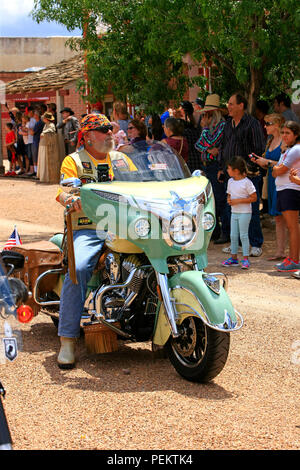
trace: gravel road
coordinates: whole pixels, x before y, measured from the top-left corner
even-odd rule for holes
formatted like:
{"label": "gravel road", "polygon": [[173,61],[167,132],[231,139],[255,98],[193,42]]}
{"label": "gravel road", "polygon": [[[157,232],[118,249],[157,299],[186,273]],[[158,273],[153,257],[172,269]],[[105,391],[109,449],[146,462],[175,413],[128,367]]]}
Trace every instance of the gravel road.
{"label": "gravel road", "polygon": [[[56,356],[59,344],[56,330],[49,317],[38,315],[30,325],[22,325],[23,348],[15,362],[0,365],[0,378],[6,389],[5,407],[16,450],[142,450],[254,449],[263,450],[300,449],[299,375],[300,371],[300,282],[288,275],[277,273],[266,259],[274,250],[274,226],[267,220],[264,224],[265,243],[263,257],[252,259],[251,269],[245,272],[239,268],[227,268],[229,279],[229,294],[236,309],[244,315],[245,324],[242,329],[231,336],[231,348],[227,363],[221,374],[208,385],[193,384],[182,379],[175,371],[167,359],[152,356],[150,343],[123,343],[119,351],[104,355],[88,355],[85,349],[83,339],[79,339],[77,352],[78,360],[77,369],[62,372],[56,365]],[[0,247],[4,244],[16,224],[23,241],[47,239],[54,233],[62,230],[62,209],[55,201],[56,185],[44,185],[34,181],[0,178]],[[220,247],[210,244],[208,272],[221,271],[220,263],[224,258]]]}

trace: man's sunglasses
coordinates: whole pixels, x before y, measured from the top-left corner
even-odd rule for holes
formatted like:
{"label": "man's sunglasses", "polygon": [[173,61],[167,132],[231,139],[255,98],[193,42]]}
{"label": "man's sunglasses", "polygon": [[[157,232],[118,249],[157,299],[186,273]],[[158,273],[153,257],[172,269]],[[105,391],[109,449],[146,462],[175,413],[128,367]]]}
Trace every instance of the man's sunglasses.
{"label": "man's sunglasses", "polygon": [[111,125],[103,125],[105,126],[98,127],[94,130],[96,130],[100,132],[105,134],[108,133],[108,132],[113,130],[113,126]]}
{"label": "man's sunglasses", "polygon": [[267,122],[266,120],[265,125],[265,126],[269,126],[275,124],[272,122]]}

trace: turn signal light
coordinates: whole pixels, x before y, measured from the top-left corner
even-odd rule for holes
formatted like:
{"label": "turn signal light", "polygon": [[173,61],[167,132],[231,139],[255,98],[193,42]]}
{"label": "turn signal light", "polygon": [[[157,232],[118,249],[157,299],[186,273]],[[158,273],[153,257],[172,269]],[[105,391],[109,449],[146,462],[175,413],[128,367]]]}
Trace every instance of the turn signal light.
{"label": "turn signal light", "polygon": [[17,310],[17,317],[19,322],[24,323],[29,323],[32,319],[35,316],[31,307],[27,305],[21,305]]}

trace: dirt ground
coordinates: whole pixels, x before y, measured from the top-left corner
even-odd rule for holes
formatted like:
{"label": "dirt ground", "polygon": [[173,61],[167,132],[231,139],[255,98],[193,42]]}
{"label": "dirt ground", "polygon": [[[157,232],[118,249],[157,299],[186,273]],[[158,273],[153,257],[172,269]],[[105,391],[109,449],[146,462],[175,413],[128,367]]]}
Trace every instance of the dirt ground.
{"label": "dirt ground", "polygon": [[[22,326],[23,348],[15,362],[0,365],[0,378],[6,390],[5,408],[16,450],[121,450],[158,450],[252,449],[265,450],[300,449],[299,375],[300,371],[300,282],[289,275],[276,272],[266,257],[274,252],[274,226],[267,218],[263,223],[265,239],[263,256],[251,259],[251,270],[245,271],[238,267],[226,269],[229,279],[229,294],[235,307],[244,317],[245,323],[242,329],[231,335],[231,348],[227,363],[220,375],[207,385],[194,384],[181,379],[166,358],[153,358],[150,343],[123,344],[119,352],[103,355],[88,355],[82,337],[79,341],[77,369],[62,372],[55,363],[59,344],[56,330],[49,318],[43,315],[36,316],[31,324]],[[55,200],[57,186],[44,184],[34,181],[0,178],[0,248],[5,243],[16,224],[23,242],[49,238],[53,233],[62,231],[62,209]],[[224,257],[221,247],[210,244],[208,256],[210,272],[224,271],[220,264]]]}

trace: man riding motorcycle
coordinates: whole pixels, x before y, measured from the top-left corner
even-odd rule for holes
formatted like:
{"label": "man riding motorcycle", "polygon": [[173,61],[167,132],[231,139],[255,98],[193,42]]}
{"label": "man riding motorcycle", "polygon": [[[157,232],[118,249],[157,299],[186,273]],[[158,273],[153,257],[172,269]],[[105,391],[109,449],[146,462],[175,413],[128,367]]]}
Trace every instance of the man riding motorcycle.
{"label": "man riding motorcycle", "polygon": [[[72,211],[72,219],[74,250],[77,284],[73,283],[68,272],[65,277],[60,300],[58,335],[60,339],[61,347],[57,360],[59,368],[68,369],[75,367],[75,346],[76,340],[80,335],[80,321],[86,297],[87,284],[98,261],[106,236],[105,232],[96,232],[96,226],[84,213],[81,206],[80,197],[69,194],[60,189],[56,198],[60,204]],[[130,171],[136,170],[135,166],[125,154],[113,150],[112,125],[105,115],[88,114],[81,122],[82,146],[75,152],[65,157],[61,167],[61,181],[72,177],[85,179],[89,181],[97,181],[97,165],[105,163],[109,165],[109,176],[113,178],[113,168],[123,168]]]}

